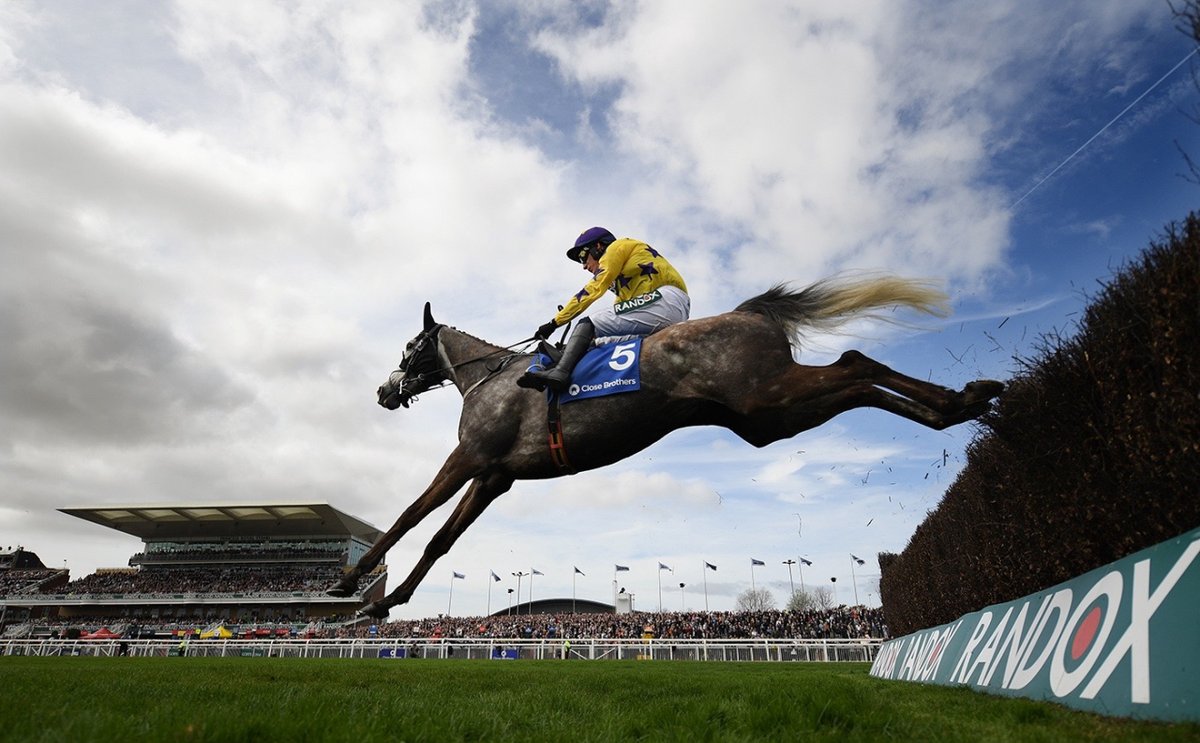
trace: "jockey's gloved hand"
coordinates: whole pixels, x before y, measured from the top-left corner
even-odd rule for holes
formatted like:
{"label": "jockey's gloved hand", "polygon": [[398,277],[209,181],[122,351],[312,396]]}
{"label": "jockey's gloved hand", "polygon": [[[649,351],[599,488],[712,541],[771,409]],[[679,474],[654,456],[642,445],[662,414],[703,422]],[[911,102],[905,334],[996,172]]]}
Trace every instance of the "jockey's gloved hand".
{"label": "jockey's gloved hand", "polygon": [[547,340],[557,327],[558,327],[553,320],[540,326],[535,332],[534,337],[538,340]]}

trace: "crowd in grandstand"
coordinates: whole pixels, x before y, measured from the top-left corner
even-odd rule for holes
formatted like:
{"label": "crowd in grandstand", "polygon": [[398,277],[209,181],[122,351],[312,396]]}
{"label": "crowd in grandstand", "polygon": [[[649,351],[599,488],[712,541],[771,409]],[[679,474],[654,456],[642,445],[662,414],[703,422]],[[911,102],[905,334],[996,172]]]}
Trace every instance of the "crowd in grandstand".
{"label": "crowd in grandstand", "polygon": [[271,560],[339,560],[344,563],[347,553],[344,541],[267,541],[246,543],[210,542],[177,543],[173,542],[153,543],[147,551],[137,553],[130,558],[129,565],[154,563],[207,561],[205,562],[248,560],[256,561]]}
{"label": "crowd in grandstand", "polygon": [[335,566],[322,567],[308,566],[215,566],[198,568],[101,571],[69,583],[61,592],[69,595],[92,594],[121,594],[236,593],[262,593],[321,592],[342,576],[342,568]]}
{"label": "crowd in grandstand", "polygon": [[302,619],[267,611],[260,616],[222,619],[215,617],[179,618],[82,616],[37,622],[42,634],[61,636],[72,626],[89,633],[105,626],[128,636],[183,633],[199,634],[201,627],[225,624],[239,637],[256,631],[317,639],[350,638],[409,638],[423,641],[465,639],[638,639],[650,636],[656,639],[888,639],[888,629],[879,608],[842,607],[827,610],[739,612],[702,612],[541,614],[497,617],[446,617],[397,621],[374,625],[365,622],[341,623],[344,618]]}
{"label": "crowd in grandstand", "polygon": [[732,639],[779,638],[886,638],[888,630],[880,609],[843,606],[828,610],[735,612],[700,612],[545,614],[492,617],[456,617],[397,621],[371,627],[362,623],[344,626],[322,634],[338,637],[488,638],[639,638],[649,634],[657,638],[694,639],[713,638]]}
{"label": "crowd in grandstand", "polygon": [[0,597],[36,591],[48,583],[52,583],[54,578],[65,575],[65,571],[52,569],[12,569],[0,571]]}

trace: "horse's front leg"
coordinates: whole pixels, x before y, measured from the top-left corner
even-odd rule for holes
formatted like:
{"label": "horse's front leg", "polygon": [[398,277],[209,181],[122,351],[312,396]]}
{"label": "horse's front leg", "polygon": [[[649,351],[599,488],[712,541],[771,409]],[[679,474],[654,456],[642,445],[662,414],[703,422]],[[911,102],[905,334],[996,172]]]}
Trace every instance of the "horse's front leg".
{"label": "horse's front leg", "polygon": [[480,470],[481,465],[460,446],[452,452],[430,485],[401,515],[393,525],[334,586],[327,590],[328,595],[340,597],[350,596],[355,592],[362,576],[376,568],[388,550],[396,544],[400,538],[419,523],[431,512],[441,506]]}
{"label": "horse's front leg", "polygon": [[496,498],[509,490],[514,480],[508,476],[494,474],[476,479],[468,489],[445,524],[432,538],[419,561],[401,585],[386,597],[362,608],[359,613],[378,618],[384,618],[391,607],[407,602],[435,562],[447,552],[461,535]]}

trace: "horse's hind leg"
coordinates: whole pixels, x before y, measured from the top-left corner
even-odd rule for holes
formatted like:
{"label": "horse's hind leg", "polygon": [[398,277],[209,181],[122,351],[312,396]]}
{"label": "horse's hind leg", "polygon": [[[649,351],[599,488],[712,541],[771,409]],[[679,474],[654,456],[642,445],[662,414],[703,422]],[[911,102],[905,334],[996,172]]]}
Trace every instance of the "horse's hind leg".
{"label": "horse's hind leg", "polygon": [[[921,405],[939,412],[950,418],[958,418],[966,408],[979,409],[980,405],[998,396],[1005,389],[1002,383],[990,380],[979,380],[968,383],[961,392],[907,376],[857,351],[847,351],[832,366],[850,370],[855,377],[892,391]],[[975,416],[955,421],[955,423],[975,417],[984,410],[985,406]]]}
{"label": "horse's hind leg", "polygon": [[861,382],[819,400],[812,407],[824,410],[830,416],[859,407],[871,407],[883,410],[937,430],[971,420],[986,412],[990,405],[990,397],[963,405],[950,412],[942,412],[869,383]]}
{"label": "horse's hind leg", "polygon": [[442,505],[479,471],[480,465],[472,460],[460,444],[450,455],[430,485],[402,514],[393,525],[334,586],[327,590],[328,595],[342,597],[352,595],[356,590],[361,577],[372,570],[380,563],[386,552],[398,542],[400,538],[419,523],[431,512]]}
{"label": "horse's hind leg", "polygon": [[362,608],[359,613],[378,618],[385,617],[391,607],[407,602],[435,562],[447,552],[462,534],[495,499],[510,489],[513,483],[511,476],[491,475],[478,478],[472,483],[444,525],[432,538],[419,561],[400,586],[384,598]]}
{"label": "horse's hind leg", "polygon": [[989,401],[1003,390],[1002,383],[987,381],[974,382],[957,391],[905,376],[855,351],[849,351],[833,364],[820,367],[793,364],[770,379],[742,392],[727,406],[736,416],[723,422],[751,444],[761,446],[819,426],[839,414],[859,407],[875,407],[938,430],[978,417],[988,409]]}
{"label": "horse's hind leg", "polygon": [[750,444],[760,447],[820,426],[840,414],[857,408],[871,407],[883,410],[937,430],[977,417],[985,411],[989,403],[985,402],[964,408],[955,415],[944,414],[912,400],[893,393],[868,381],[856,380],[835,386],[827,387],[825,392],[791,399],[775,406],[761,407],[753,413],[722,422]]}

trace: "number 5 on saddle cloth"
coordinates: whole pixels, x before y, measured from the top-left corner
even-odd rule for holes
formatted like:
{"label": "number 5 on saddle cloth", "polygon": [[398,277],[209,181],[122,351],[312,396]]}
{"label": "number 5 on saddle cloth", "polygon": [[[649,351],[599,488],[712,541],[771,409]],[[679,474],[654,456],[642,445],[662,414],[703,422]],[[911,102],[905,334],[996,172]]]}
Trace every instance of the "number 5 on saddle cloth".
{"label": "number 5 on saddle cloth", "polygon": [[[609,343],[591,348],[578,363],[571,376],[569,388],[559,396],[560,404],[596,397],[640,390],[640,355],[643,339],[639,337],[631,340]],[[540,370],[550,362],[549,356],[538,354],[529,370]],[[552,400],[554,393],[548,390],[547,395]]]}

